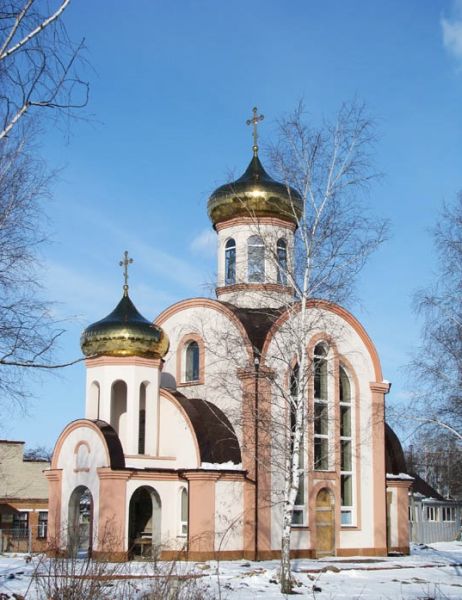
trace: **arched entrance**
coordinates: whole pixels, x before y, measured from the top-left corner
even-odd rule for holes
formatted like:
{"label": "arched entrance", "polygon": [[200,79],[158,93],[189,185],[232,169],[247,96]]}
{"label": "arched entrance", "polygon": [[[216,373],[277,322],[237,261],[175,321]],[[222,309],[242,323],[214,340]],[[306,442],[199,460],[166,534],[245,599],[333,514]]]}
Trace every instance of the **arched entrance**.
{"label": "arched entrance", "polygon": [[129,511],[129,546],[132,557],[150,557],[155,556],[160,552],[161,534],[161,503],[159,495],[156,490],[148,486],[144,486],[137,489],[133,494],[130,500]]}
{"label": "arched entrance", "polygon": [[72,493],[69,501],[68,518],[68,552],[70,556],[85,558],[91,556],[93,537],[93,499],[90,490],[84,486],[78,486]]}
{"label": "arched entrance", "polygon": [[316,506],[315,508],[316,516],[315,520],[316,524],[316,558],[335,555],[335,534],[334,511],[335,503],[333,494],[329,489],[323,488],[318,492],[316,499]]}

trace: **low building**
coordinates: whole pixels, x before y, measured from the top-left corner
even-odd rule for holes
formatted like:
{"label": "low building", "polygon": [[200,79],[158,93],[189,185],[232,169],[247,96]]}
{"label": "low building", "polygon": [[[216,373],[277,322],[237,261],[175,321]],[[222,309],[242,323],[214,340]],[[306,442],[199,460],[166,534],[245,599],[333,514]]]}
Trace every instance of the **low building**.
{"label": "low building", "polygon": [[409,503],[410,541],[417,543],[431,543],[445,541],[454,541],[460,537],[462,509],[462,502],[445,498],[417,474],[413,474],[414,481],[411,490]]}
{"label": "low building", "polygon": [[48,515],[48,486],[43,471],[51,466],[46,460],[24,458],[24,441],[18,441],[0,440],[0,552],[34,552],[44,550],[46,546]]}

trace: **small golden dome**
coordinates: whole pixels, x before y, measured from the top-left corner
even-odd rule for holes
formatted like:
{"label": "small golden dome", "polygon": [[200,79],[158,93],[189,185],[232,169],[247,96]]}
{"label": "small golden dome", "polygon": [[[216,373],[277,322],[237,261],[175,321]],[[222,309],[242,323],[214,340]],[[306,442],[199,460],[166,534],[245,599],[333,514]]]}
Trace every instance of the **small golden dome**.
{"label": "small golden dome", "polygon": [[140,314],[128,296],[128,286],[124,286],[124,295],[118,305],[109,315],[97,322],[87,327],[82,334],[80,341],[82,352],[86,357],[107,356],[127,357],[132,356],[138,356],[150,358],[162,358],[167,353],[169,346],[169,340],[162,328],[150,322]]}
{"label": "small golden dome", "polygon": [[272,179],[264,169],[258,157],[258,147],[254,145],[254,155],[245,173],[236,181],[221,186],[215,190],[208,200],[208,214],[214,226],[222,222],[238,216],[249,216],[256,217],[267,216],[278,217],[296,224],[303,213],[303,201],[299,192],[291,187]]}

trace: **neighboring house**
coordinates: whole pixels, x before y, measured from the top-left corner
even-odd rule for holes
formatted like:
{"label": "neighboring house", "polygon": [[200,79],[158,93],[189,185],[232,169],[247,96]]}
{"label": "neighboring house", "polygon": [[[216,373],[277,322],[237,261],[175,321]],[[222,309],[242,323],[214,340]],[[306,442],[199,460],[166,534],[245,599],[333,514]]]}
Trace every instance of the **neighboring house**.
{"label": "neighboring house", "polygon": [[29,552],[46,549],[48,513],[48,486],[43,471],[51,466],[47,460],[32,460],[24,459],[24,442],[18,441],[0,440],[0,550],[4,552],[11,551]]}
{"label": "neighboring house", "polygon": [[[306,401],[308,417],[302,443],[301,476],[292,525],[292,553],[297,557],[384,555],[390,550],[408,552],[408,490],[411,480],[385,476],[386,434],[384,420],[384,398],[391,386],[383,377],[378,353],[362,325],[343,307],[319,300],[308,303],[309,327],[300,328],[300,308],[285,275],[285,267],[294,261],[294,238],[302,201],[298,192],[274,180],[264,171],[255,145],[253,158],[241,179],[218,188],[209,199],[208,212],[217,235],[217,299],[192,298],[165,309],[153,324],[140,315],[129,297],[126,277],[122,299],[110,315],[88,327],[82,334],[81,345],[86,361],[85,417],[67,425],[57,441],[49,471],[50,499],[49,539],[60,549],[120,559],[159,551],[165,559],[180,552],[192,559],[278,557],[281,547],[281,494],[283,487],[281,445],[291,439],[292,413],[280,403],[282,389],[289,398],[298,376],[310,377]],[[288,332],[289,325],[307,350],[309,366],[301,375]],[[391,501],[387,518],[387,490]]]}
{"label": "neighboring house", "polygon": [[[409,501],[408,512],[410,541],[417,543],[430,543],[444,541],[453,541],[459,538],[461,530],[462,502],[445,498],[417,474],[412,472],[408,473],[404,452],[397,436],[390,427],[386,424],[386,460],[387,480],[390,481],[394,479],[397,485],[401,487],[403,493],[409,494]],[[393,504],[394,498],[388,491],[387,495],[388,507],[388,524],[389,540],[392,533],[391,523],[396,513],[396,508]],[[409,482],[413,482],[410,489]],[[404,501],[401,508],[404,510]]]}
{"label": "neighboring house", "polygon": [[453,541],[460,538],[461,530],[462,502],[445,498],[416,474],[412,474],[414,481],[411,489],[409,505],[410,535],[411,542],[422,543],[430,543],[444,541]]}

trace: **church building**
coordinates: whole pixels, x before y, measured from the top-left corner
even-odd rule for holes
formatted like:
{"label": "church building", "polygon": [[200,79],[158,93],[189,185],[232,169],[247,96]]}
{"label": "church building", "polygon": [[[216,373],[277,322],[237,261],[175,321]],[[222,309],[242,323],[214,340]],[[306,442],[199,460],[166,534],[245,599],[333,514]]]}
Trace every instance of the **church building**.
{"label": "church building", "polygon": [[[279,557],[281,546],[283,490],[287,480],[285,452],[291,449],[292,414],[289,401],[298,377],[307,377],[306,407],[299,465],[300,480],[292,518],[291,547],[294,557],[385,555],[390,551],[408,552],[408,491],[411,481],[394,460],[397,438],[384,422],[384,399],[391,386],[383,377],[379,356],[369,336],[357,319],[342,307],[322,300],[308,301],[303,315],[288,274],[293,271],[295,238],[304,203],[298,191],[271,178],[261,164],[255,140],[251,161],[241,178],[217,188],[208,201],[208,213],[217,236],[217,269],[216,298],[191,298],[167,307],[153,322],[140,315],[129,295],[127,270],[131,260],[126,252],[123,261],[125,283],[121,300],[109,315],[86,328],[81,337],[81,348],[86,358],[85,417],[69,423],[58,438],[47,476],[49,484],[48,538],[51,549],[121,560],[136,556],[186,557],[195,560],[226,558],[266,559]],[[293,345],[306,347],[307,363],[302,374]]]}

